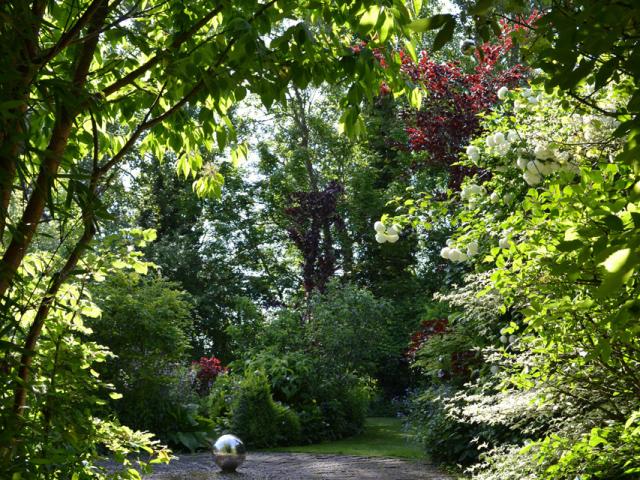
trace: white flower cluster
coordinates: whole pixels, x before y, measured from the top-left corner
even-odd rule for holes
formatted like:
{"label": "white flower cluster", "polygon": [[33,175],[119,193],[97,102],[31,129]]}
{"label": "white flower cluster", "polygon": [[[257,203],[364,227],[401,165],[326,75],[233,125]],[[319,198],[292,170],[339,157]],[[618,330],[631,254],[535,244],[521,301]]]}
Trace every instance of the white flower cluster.
{"label": "white flower cluster", "polygon": [[575,173],[579,172],[578,167],[568,162],[569,156],[568,152],[557,152],[549,145],[538,145],[534,148],[533,155],[534,159],[530,160],[520,156],[515,164],[523,171],[522,177],[528,185],[533,186],[537,185],[541,182],[543,177],[551,174],[559,170],[567,171]]}
{"label": "white flower cluster", "polygon": [[507,87],[506,86],[500,87],[497,92],[497,95],[500,100],[502,100],[506,99],[509,91]]}
{"label": "white flower cluster", "polygon": [[480,156],[480,152],[479,148],[473,145],[469,145],[466,149],[466,153],[470,160],[475,163],[479,160]]}
{"label": "white flower cluster", "polygon": [[512,230],[511,228],[508,229],[503,231],[499,240],[498,243],[499,248],[504,249],[509,249],[512,242],[511,238]]}
{"label": "white flower cluster", "polygon": [[469,258],[474,256],[478,254],[478,249],[479,249],[477,241],[472,241],[468,243],[466,249],[466,253],[459,249],[453,246],[453,242],[450,238],[447,242],[447,246],[442,249],[440,253],[441,257],[454,262],[457,263],[465,261]]}
{"label": "white flower cluster", "polygon": [[535,105],[541,103],[544,97],[542,93],[535,94],[530,88],[522,90],[522,99],[526,100],[522,103],[519,99],[514,102],[514,109],[517,111],[524,108],[529,104]]}
{"label": "white flower cluster", "polygon": [[501,335],[499,339],[501,343],[505,344],[509,344],[514,343],[517,339],[518,338],[514,335],[511,335],[507,336],[503,334],[504,335]]}
{"label": "white flower cluster", "polygon": [[392,226],[387,228],[382,222],[376,221],[374,224],[374,229],[376,232],[375,238],[377,242],[381,244],[386,242],[393,243],[397,242],[399,238],[400,227],[395,224]]}
{"label": "white flower cluster", "polygon": [[509,130],[506,135],[502,132],[498,131],[493,134],[488,136],[485,140],[485,144],[489,149],[502,156],[506,155],[510,149],[512,143],[516,142],[519,138],[517,133],[513,130]]}
{"label": "white flower cluster", "polygon": [[485,187],[479,185],[473,184],[465,185],[462,190],[460,195],[462,200],[470,200],[475,197],[481,197],[486,195],[486,191]]}

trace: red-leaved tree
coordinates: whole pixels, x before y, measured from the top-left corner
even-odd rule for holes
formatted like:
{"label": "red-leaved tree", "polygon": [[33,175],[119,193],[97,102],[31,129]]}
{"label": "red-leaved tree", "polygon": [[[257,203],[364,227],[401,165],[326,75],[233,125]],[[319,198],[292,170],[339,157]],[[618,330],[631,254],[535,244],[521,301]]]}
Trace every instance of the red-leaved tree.
{"label": "red-leaved tree", "polygon": [[[405,129],[408,135],[408,149],[414,151],[423,151],[427,153],[423,162],[415,162],[414,169],[427,165],[444,167],[450,170],[450,188],[458,189],[464,176],[472,172],[454,165],[460,153],[472,137],[478,135],[480,130],[478,114],[491,110],[498,100],[497,91],[504,86],[510,89],[520,84],[527,72],[527,67],[520,64],[508,64],[507,58],[513,46],[511,32],[525,27],[504,23],[502,34],[495,43],[485,43],[475,50],[476,67],[470,71],[466,71],[458,61],[439,63],[435,61],[425,52],[421,52],[417,63],[408,55],[402,52],[403,68],[404,72],[415,83],[423,86],[428,93],[423,101],[420,110],[406,108],[400,114],[406,125]],[[521,23],[535,20],[533,16]]]}

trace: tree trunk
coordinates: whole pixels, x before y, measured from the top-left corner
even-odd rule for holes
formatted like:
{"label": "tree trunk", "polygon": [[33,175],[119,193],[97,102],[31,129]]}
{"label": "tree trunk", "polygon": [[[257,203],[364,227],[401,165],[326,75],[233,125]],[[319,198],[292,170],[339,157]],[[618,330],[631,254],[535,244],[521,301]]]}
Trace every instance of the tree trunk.
{"label": "tree trunk", "polygon": [[[56,175],[70,136],[74,120],[79,112],[78,107],[69,108],[64,105],[60,105],[49,144],[43,155],[43,160],[30,198],[23,214],[9,245],[0,262],[0,298],[5,297],[9,288],[33,238],[49,197],[49,190]],[[106,0],[103,0],[101,8],[93,17],[87,31],[87,39],[80,48],[76,58],[74,74],[72,81],[72,89],[79,94],[82,92],[99,38],[98,33],[101,29],[108,12]]]}

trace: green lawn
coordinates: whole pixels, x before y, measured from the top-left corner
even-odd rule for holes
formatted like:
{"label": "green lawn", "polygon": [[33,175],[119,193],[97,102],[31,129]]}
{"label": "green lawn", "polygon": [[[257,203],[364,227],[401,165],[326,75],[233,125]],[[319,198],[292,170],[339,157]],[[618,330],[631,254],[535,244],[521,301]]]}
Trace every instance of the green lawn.
{"label": "green lawn", "polygon": [[397,457],[415,459],[424,459],[425,455],[420,446],[412,442],[402,430],[402,423],[400,419],[394,418],[376,418],[367,418],[365,425],[365,429],[362,434],[352,437],[331,442],[326,442],[310,445],[287,447],[280,447],[269,450],[272,451],[329,454],[335,454],[368,456]]}

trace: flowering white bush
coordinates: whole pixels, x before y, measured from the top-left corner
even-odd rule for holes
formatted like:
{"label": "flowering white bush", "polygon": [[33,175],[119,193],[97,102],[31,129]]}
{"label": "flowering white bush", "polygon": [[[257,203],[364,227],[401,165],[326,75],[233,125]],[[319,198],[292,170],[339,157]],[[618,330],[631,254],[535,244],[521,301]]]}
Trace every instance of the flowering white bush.
{"label": "flowering white bush", "polygon": [[398,241],[400,229],[399,225],[395,224],[387,228],[381,221],[376,221],[374,224],[374,229],[376,233],[375,238],[377,242],[381,244],[386,242],[390,243],[394,243]]}
{"label": "flowering white bush", "polygon": [[480,157],[480,150],[475,146],[471,145],[467,147],[466,152],[467,155],[470,159],[474,163],[478,161]]}

